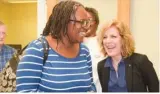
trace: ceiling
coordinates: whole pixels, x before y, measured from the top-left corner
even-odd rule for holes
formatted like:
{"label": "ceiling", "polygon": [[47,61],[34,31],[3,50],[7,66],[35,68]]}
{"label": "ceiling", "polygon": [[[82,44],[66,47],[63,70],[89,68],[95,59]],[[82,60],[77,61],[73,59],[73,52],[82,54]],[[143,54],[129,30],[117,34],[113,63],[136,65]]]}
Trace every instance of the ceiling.
{"label": "ceiling", "polygon": [[5,3],[35,3],[39,0],[0,0],[1,1]]}

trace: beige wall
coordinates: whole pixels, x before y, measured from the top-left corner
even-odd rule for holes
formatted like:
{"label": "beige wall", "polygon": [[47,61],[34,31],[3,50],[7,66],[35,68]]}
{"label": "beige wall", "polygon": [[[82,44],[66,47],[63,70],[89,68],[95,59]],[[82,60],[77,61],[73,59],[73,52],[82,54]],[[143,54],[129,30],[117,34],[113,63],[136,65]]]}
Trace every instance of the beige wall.
{"label": "beige wall", "polygon": [[7,25],[8,31],[7,30],[6,44],[22,44],[23,47],[27,44],[34,39],[38,38],[37,37],[37,4],[35,3],[21,3],[15,4],[15,3],[13,4],[3,4],[3,6],[1,6],[2,4],[0,5],[0,9],[2,9],[2,13],[0,10],[0,17],[2,20],[3,21],[4,19],[4,23]]}
{"label": "beige wall", "polygon": [[116,19],[117,17],[117,0],[75,0],[81,2],[84,6],[91,7],[95,8],[99,13],[100,23],[99,28],[107,21],[109,21],[113,19]]}
{"label": "beige wall", "polygon": [[[158,14],[159,12],[158,8],[159,0],[132,0],[131,3],[131,17],[130,22],[131,20],[130,26],[134,36],[136,44],[136,52],[142,53],[147,55],[151,62],[152,60],[154,67],[156,70],[157,74],[159,74],[159,62],[160,64],[159,55],[159,22],[159,18]],[[160,74],[159,77],[160,79]]]}
{"label": "beige wall", "polygon": [[117,19],[123,22],[129,26],[130,26],[130,4],[131,0],[117,0]]}

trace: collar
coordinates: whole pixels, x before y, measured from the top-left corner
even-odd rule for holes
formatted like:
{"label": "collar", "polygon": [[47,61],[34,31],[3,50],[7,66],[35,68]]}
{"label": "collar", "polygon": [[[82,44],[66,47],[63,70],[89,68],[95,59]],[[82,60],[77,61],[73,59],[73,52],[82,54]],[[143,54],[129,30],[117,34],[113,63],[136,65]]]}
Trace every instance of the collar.
{"label": "collar", "polygon": [[[106,60],[104,68],[105,67],[110,67],[113,71],[114,69],[114,68],[112,64],[112,61],[111,57],[107,57]],[[124,59],[123,58],[121,59],[119,64],[124,64]]]}
{"label": "collar", "polygon": [[4,43],[0,49],[0,52],[3,51],[3,50],[5,47]]}

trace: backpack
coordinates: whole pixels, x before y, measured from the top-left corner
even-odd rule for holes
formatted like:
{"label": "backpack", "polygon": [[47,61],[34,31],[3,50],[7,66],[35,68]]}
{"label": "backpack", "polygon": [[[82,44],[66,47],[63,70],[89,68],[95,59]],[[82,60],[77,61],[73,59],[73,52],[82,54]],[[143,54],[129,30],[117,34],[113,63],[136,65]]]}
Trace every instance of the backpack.
{"label": "backpack", "polygon": [[[8,61],[3,69],[0,73],[0,92],[15,92],[16,90],[16,72],[18,64],[19,60],[20,61],[19,57],[24,51],[28,46],[30,43],[27,45],[18,53],[13,54],[12,58]],[[49,47],[47,40],[43,37],[41,37],[37,39],[41,42],[44,49],[43,51],[44,55],[43,64],[44,65],[48,57]]]}

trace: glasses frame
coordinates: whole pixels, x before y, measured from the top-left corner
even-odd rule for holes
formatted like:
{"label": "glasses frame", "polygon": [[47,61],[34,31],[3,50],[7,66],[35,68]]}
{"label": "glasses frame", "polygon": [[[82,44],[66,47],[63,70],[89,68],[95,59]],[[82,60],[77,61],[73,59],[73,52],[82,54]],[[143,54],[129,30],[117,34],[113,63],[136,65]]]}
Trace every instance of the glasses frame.
{"label": "glasses frame", "polygon": [[[88,18],[88,20],[76,20],[70,19],[70,21],[76,22],[81,24],[82,27],[90,27],[91,26],[91,22]],[[88,24],[88,25],[87,26],[87,24]]]}

